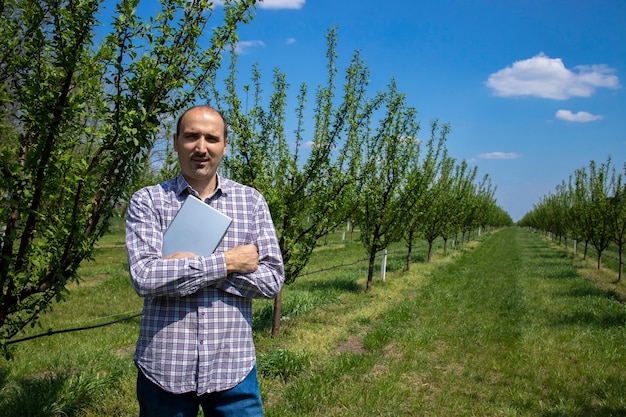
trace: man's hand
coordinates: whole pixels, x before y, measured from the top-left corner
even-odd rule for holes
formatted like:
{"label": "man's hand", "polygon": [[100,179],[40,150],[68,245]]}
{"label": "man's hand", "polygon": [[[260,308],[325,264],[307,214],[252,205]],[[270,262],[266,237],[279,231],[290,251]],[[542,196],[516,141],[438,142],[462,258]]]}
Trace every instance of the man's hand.
{"label": "man's hand", "polygon": [[[255,245],[251,244],[235,246],[231,249],[224,252],[225,259],[226,261],[227,273],[248,273],[256,271],[258,267],[258,251]],[[165,257],[164,259],[172,259],[191,258],[198,257],[198,255],[190,252],[176,252]]]}
{"label": "man's hand", "polygon": [[226,261],[227,273],[248,273],[256,271],[258,267],[258,251],[255,245],[251,244],[237,246],[224,252],[225,259]]}

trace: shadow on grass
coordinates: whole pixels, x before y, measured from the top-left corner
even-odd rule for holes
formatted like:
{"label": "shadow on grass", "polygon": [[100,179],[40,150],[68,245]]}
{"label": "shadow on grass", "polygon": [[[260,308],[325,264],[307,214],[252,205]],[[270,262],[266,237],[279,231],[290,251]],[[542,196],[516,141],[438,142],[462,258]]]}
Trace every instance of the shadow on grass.
{"label": "shadow on grass", "polygon": [[566,299],[566,303],[570,305],[573,310],[560,316],[556,321],[556,325],[586,325],[599,328],[605,328],[620,327],[626,325],[626,310],[622,307],[620,298],[618,294],[611,290],[604,290],[588,284],[584,284],[571,288],[560,294]]}
{"label": "shadow on grass", "polygon": [[604,328],[621,327],[626,325],[626,312],[620,311],[598,311],[588,310],[582,311],[583,310],[564,315],[555,323],[558,325],[586,325],[598,328]]}
{"label": "shadow on grass", "polygon": [[579,278],[579,274],[575,270],[570,267],[564,267],[560,269],[555,269],[554,267],[550,267],[555,270],[549,273],[542,273],[541,277],[546,279],[557,280],[561,279],[566,280],[572,279]]}
{"label": "shadow on grass", "polygon": [[[344,276],[330,279],[319,279],[321,280],[311,279],[304,281],[298,282],[294,285],[298,290],[315,292],[354,293],[358,293],[364,290],[358,283],[357,284],[355,271],[351,271]],[[367,270],[365,269],[364,276],[367,276]]]}
{"label": "shadow on grass", "polygon": [[586,285],[576,288],[574,288],[565,295],[569,296],[578,297],[587,297],[594,296],[620,302],[624,302],[616,291],[612,290],[606,290],[593,286]]}

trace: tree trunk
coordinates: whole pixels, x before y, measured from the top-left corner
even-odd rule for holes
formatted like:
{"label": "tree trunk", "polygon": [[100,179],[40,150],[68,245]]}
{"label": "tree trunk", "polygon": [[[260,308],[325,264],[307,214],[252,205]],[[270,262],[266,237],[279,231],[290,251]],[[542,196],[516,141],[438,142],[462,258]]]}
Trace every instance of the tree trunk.
{"label": "tree trunk", "polygon": [[407,240],[408,246],[405,269],[408,271],[410,268],[411,261],[412,257],[413,244],[414,236],[414,232],[410,231],[412,232],[409,232],[409,235]]}
{"label": "tree trunk", "polygon": [[432,253],[433,244],[433,240],[428,240],[429,250],[428,248],[427,262],[429,263],[431,261]]}
{"label": "tree trunk", "polygon": [[410,243],[408,247],[408,250],[406,259],[406,263],[405,268],[407,271],[410,270],[410,266],[412,257],[412,244]]}
{"label": "tree trunk", "polygon": [[278,336],[280,329],[280,324],[282,312],[282,288],[276,297],[274,301],[274,305],[272,325],[271,337],[274,338]]}
{"label": "tree trunk", "polygon": [[366,292],[370,292],[372,288],[373,278],[374,267],[376,254],[376,249],[371,249],[370,252],[369,264],[368,269],[368,275],[366,287]]}
{"label": "tree trunk", "polygon": [[618,270],[618,278],[616,282],[620,282],[622,277],[623,269],[623,253],[624,245],[620,243],[618,246],[619,261]]}

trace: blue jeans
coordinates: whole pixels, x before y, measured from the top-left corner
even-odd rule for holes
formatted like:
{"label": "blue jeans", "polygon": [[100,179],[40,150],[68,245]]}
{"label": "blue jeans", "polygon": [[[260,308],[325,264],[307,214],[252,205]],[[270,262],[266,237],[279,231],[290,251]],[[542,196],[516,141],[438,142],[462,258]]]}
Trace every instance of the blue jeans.
{"label": "blue jeans", "polygon": [[194,393],[174,394],[167,392],[146,378],[140,370],[138,371],[137,388],[137,397],[140,407],[140,417],[197,417],[200,405],[206,417],[259,417],[264,416],[255,366],[245,379],[235,387],[225,391],[205,394],[198,396]]}

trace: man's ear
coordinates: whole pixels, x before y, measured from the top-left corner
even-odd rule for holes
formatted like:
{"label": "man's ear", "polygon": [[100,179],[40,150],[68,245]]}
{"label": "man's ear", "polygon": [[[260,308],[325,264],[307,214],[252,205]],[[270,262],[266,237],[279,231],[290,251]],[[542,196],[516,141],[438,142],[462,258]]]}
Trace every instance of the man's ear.
{"label": "man's ear", "polygon": [[178,153],[178,140],[177,135],[175,132],[173,135],[173,147],[175,152]]}

